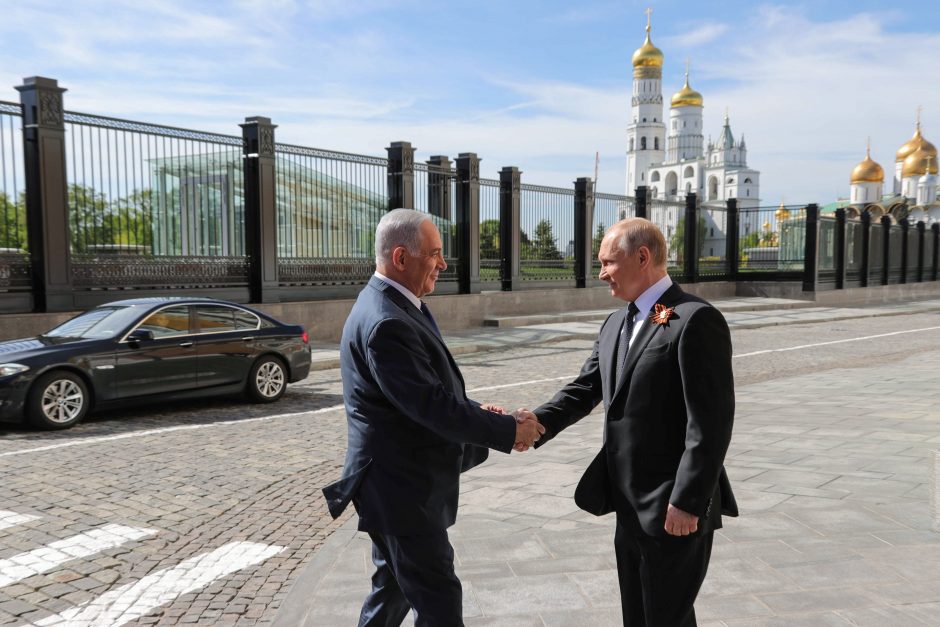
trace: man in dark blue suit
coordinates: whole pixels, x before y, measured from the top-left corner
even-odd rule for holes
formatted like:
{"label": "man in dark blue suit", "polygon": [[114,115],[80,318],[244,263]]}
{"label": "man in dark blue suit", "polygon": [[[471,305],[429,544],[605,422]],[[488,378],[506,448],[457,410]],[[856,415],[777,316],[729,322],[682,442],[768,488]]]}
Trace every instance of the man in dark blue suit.
{"label": "man in dark blue suit", "polygon": [[489,447],[506,453],[531,446],[544,430],[535,419],[521,420],[488,409],[466,397],[464,380],[422,298],[433,291],[440,272],[446,269],[441,236],[427,214],[398,208],[382,217],[376,229],[376,274],[360,294],[344,326],[341,344],[341,369],[348,426],[348,449],[342,478],[323,490],[332,516],[337,518],[351,501],[359,514],[359,530],[370,533],[376,570],[360,616],[359,627],[400,625],[410,608],[414,610],[416,627],[450,627],[462,625],[462,590],[453,565],[454,555],[446,531],[456,520],[460,473],[486,460]]}

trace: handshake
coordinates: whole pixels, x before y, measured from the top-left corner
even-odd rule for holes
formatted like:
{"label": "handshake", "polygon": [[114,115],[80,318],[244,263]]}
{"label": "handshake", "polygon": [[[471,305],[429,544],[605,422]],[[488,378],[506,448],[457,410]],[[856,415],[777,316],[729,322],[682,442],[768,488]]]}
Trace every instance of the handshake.
{"label": "handshake", "polygon": [[516,420],[516,432],[514,450],[521,452],[527,451],[531,447],[539,440],[541,435],[545,433],[545,428],[538,420],[536,416],[532,411],[525,408],[520,408],[511,412],[507,412],[501,407],[490,404],[482,404],[483,409],[504,415],[509,414]]}

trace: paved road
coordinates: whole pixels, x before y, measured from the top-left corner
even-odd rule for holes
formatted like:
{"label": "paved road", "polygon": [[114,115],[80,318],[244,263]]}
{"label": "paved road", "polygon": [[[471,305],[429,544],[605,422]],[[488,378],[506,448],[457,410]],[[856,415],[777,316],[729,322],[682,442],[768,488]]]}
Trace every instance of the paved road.
{"label": "paved road", "polygon": [[[274,406],[254,406],[235,401],[207,401],[103,414],[68,432],[40,433],[13,429],[0,434],[0,624],[86,624],[96,619],[108,624],[267,624],[273,621],[291,586],[322,544],[345,520],[330,522],[318,489],[338,474],[345,445],[345,423],[340,404],[340,377],[335,369],[316,372]],[[840,381],[866,381],[867,403],[910,390],[930,389],[932,371],[916,364],[936,364],[940,355],[940,316],[934,312],[733,331],[742,409],[759,414],[749,403],[753,394],[765,394],[753,402],[767,403],[765,389],[785,405],[791,392],[811,388],[823,403],[830,392],[839,394]],[[464,356],[458,359],[475,397],[512,407],[538,404],[579,369],[591,342],[579,339]],[[735,441],[746,450],[779,442],[781,437],[747,433]],[[595,447],[589,428],[572,459],[589,455]],[[782,351],[808,343],[822,345]]]}

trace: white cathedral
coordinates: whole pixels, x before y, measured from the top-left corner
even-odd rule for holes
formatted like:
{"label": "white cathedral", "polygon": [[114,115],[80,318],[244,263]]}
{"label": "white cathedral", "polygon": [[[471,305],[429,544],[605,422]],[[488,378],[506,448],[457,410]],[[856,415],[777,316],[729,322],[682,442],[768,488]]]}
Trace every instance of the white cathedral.
{"label": "white cathedral", "polygon": [[743,135],[736,141],[731,131],[727,114],[718,140],[704,147],[703,124],[703,96],[690,87],[687,68],[684,86],[671,97],[668,127],[663,116],[662,73],[664,55],[650,40],[649,10],[645,42],[633,55],[632,119],[627,128],[627,158],[626,195],[633,196],[637,187],[649,187],[651,198],[670,201],[683,201],[688,194],[697,194],[703,208],[725,207],[728,199],[737,199],[738,208],[758,207],[759,202],[759,171],[747,167],[747,151]]}
{"label": "white cathedral", "polygon": [[846,206],[849,217],[856,217],[866,208],[875,219],[886,214],[897,220],[907,217],[912,224],[918,221],[940,222],[940,183],[938,179],[938,152],[936,147],[923,136],[918,115],[914,136],[896,151],[894,173],[891,190],[886,193],[884,189],[885,174],[881,165],[871,159],[869,146],[865,159],[853,169],[850,179],[850,195],[848,201],[837,202],[836,206]]}

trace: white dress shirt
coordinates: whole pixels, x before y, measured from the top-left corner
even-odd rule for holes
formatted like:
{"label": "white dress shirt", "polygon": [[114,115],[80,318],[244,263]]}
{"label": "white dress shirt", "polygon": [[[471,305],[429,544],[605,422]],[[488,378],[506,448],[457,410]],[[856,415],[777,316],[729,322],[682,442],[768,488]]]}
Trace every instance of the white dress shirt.
{"label": "white dress shirt", "polygon": [[412,292],[408,288],[376,271],[374,276],[393,287],[405,296],[417,309],[421,310],[421,300]]}
{"label": "white dress shirt", "polygon": [[670,276],[667,274],[641,294],[634,302],[638,310],[635,320],[631,341],[636,338],[640,330],[648,320],[649,313],[660,298],[671,286],[673,282]]}

